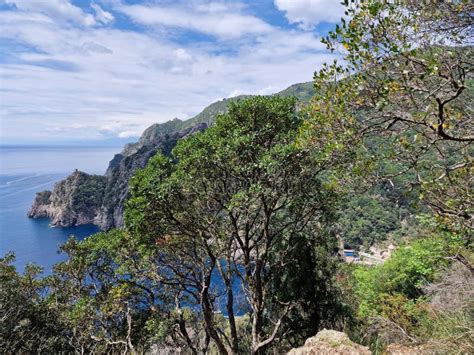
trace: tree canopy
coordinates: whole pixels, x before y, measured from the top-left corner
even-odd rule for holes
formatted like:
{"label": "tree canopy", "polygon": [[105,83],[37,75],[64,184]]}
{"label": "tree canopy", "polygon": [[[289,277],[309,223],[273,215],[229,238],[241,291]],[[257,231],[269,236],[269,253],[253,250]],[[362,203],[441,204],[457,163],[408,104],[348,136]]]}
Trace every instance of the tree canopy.
{"label": "tree canopy", "polygon": [[[51,276],[40,278],[41,268],[30,264],[22,275],[13,268],[14,255],[9,254],[0,260],[0,347],[7,352],[135,353],[184,349],[192,354],[215,353],[226,354],[280,352],[297,345],[323,327],[343,329],[365,342],[393,341],[387,329],[410,341],[428,341],[445,342],[443,349],[472,352],[472,301],[464,291],[455,296],[458,309],[442,312],[429,297],[445,299],[454,289],[441,284],[448,268],[465,284],[472,283],[473,164],[472,79],[472,21],[474,6],[468,2],[390,2],[345,0],[346,17],[324,40],[330,50],[340,50],[345,60],[325,65],[314,77],[316,93],[309,106],[301,109],[293,97],[261,96],[234,100],[209,129],[180,140],[169,156],[157,154],[130,181],[130,197],[126,203],[125,228],[93,235],[80,242],[72,238],[60,249],[68,255],[67,260],[56,265]],[[343,265],[337,255],[336,237],[365,247],[398,233],[404,234],[390,260],[375,267]],[[438,289],[436,296],[426,290],[435,284]],[[88,191],[82,191],[81,200],[88,200]]]}

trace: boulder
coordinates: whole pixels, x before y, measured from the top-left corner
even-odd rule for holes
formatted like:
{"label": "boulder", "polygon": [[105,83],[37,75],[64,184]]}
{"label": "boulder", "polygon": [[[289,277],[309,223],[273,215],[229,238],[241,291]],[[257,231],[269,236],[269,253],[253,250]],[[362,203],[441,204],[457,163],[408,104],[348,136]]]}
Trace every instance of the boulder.
{"label": "boulder", "polygon": [[316,334],[316,336],[307,339],[303,347],[293,349],[287,354],[292,355],[327,355],[331,354],[350,355],[360,354],[367,355],[371,354],[370,350],[366,347],[355,343],[349,339],[349,338],[345,333],[333,330],[324,329]]}

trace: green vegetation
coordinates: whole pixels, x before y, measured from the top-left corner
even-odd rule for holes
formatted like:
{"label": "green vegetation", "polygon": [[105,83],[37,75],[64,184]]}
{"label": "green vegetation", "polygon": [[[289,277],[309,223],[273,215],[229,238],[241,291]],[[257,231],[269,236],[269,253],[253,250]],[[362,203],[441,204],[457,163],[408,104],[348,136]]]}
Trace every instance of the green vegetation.
{"label": "green vegetation", "polygon": [[[296,311],[299,307],[307,307],[308,326],[313,333],[322,321],[318,294],[328,292],[330,271],[326,266],[329,248],[324,228],[332,218],[335,195],[330,185],[324,183],[325,164],[295,145],[294,140],[302,121],[296,112],[294,99],[275,96],[246,99],[230,105],[228,114],[219,115],[214,125],[203,133],[179,142],[170,159],[161,155],[155,156],[144,170],[137,172],[131,183],[131,198],[127,205],[126,224],[131,233],[145,245],[158,244],[153,252],[161,255],[162,279],[175,285],[175,293],[186,295],[187,301],[176,295],[177,307],[185,303],[198,305],[203,318],[203,327],[222,354],[227,347],[238,353],[241,346],[235,322],[236,295],[246,293],[247,301],[242,307],[250,307],[250,353],[259,353],[273,344],[277,334],[286,328],[285,317],[302,318]],[[216,326],[213,314],[219,311],[214,300],[219,291],[226,294],[222,302],[227,314],[230,336],[223,337]],[[301,282],[312,281],[313,292],[298,292]],[[277,268],[291,264],[286,273],[275,275]],[[303,280],[298,274],[300,267],[308,272]],[[288,293],[287,284],[294,284],[295,289]],[[324,269],[324,277],[317,275]],[[195,346],[190,338],[189,347]],[[300,330],[305,331],[299,321]]]}
{"label": "green vegetation", "polygon": [[[213,103],[205,108],[197,115],[185,121],[176,118],[170,121],[160,124],[153,125],[146,130],[138,143],[134,144],[130,144],[127,150],[135,150],[151,141],[153,137],[162,134],[168,134],[191,128],[196,125],[204,123],[209,126],[213,124],[218,116],[227,112],[231,104],[250,97],[250,95],[240,95],[235,97],[222,99]],[[311,82],[296,84],[274,95],[277,96],[297,98],[301,103],[306,104],[314,94],[314,88]]]}
{"label": "green vegetation", "polygon": [[341,207],[340,214],[338,221],[338,234],[343,237],[345,242],[354,248],[364,247],[362,249],[367,249],[374,244],[389,239],[400,242],[405,235],[405,225],[412,223],[410,211],[387,198],[380,195],[373,195],[365,194],[360,196],[352,196],[346,204]]}
{"label": "green vegetation", "polygon": [[[473,158],[472,85],[472,48],[470,40],[473,5],[467,2],[440,2],[435,6],[421,2],[397,4],[375,1],[362,2],[345,1],[350,21],[344,21],[324,40],[330,50],[344,49],[346,62],[329,64],[315,75],[316,94],[308,110],[308,119],[302,131],[302,143],[321,150],[320,132],[332,138],[341,151],[354,154],[355,158],[345,171],[338,175],[339,181],[357,196],[361,191],[384,188],[376,197],[363,195],[349,200],[339,222],[341,230],[356,244],[362,242],[364,236],[377,240],[377,230],[401,236],[406,240],[388,261],[379,266],[342,269],[340,278],[345,300],[355,312],[356,320],[348,330],[355,338],[371,344],[376,353],[389,343],[423,343],[442,353],[471,353],[473,349],[473,314],[472,293],[464,292],[462,284],[472,290],[472,247],[473,213],[472,176]],[[399,209],[401,219],[394,219],[390,212],[396,205]],[[410,217],[400,229],[394,229],[404,216]],[[450,288],[449,282],[459,283],[456,288]],[[449,275],[448,283],[443,275]],[[448,309],[447,304],[456,305]]]}
{"label": "green vegetation", "polygon": [[[357,297],[357,313],[362,323],[362,332],[372,337],[372,345],[396,342],[423,342],[435,345],[445,353],[471,352],[473,348],[472,319],[472,299],[460,290],[450,290],[446,301],[459,303],[453,310],[445,310],[446,306],[433,301],[443,292],[444,285],[432,287],[442,274],[454,266],[450,257],[462,250],[462,239],[454,239],[447,235],[436,235],[418,239],[401,246],[385,264],[374,267],[359,267],[355,269],[354,291]],[[449,282],[455,283],[459,277],[463,277],[462,273],[451,273]],[[467,274],[467,283],[472,275]],[[462,266],[461,271],[469,273]],[[426,292],[431,288],[431,292]]]}
{"label": "green vegetation", "polygon": [[[39,267],[29,266],[21,276],[13,268],[11,254],[0,260],[0,330],[0,347],[7,352],[19,352],[138,353],[182,348],[191,353],[280,353],[298,345],[324,327],[343,330],[379,354],[388,343],[421,344],[443,353],[473,353],[473,347],[472,154],[472,109],[468,101],[472,96],[472,48],[469,41],[474,6],[466,2],[440,2],[438,7],[420,2],[398,4],[376,1],[345,1],[349,17],[324,40],[330,49],[345,48],[345,64],[331,63],[315,74],[315,94],[308,106],[300,108],[292,92],[304,99],[313,94],[308,86],[297,86],[277,96],[241,98],[215,104],[198,120],[216,117],[212,127],[181,140],[169,155],[157,153],[130,181],[130,197],[126,203],[125,228],[92,236],[81,242],[72,239],[61,248],[69,258],[56,266],[53,275],[39,279]],[[337,237],[364,249],[388,238],[399,247],[383,265],[344,264],[338,258]],[[81,202],[101,187],[101,181],[91,180],[84,191],[80,190]],[[149,131],[161,131],[188,123],[174,121]]]}
{"label": "green vegetation", "polygon": [[96,175],[88,175],[84,173],[78,173],[78,175],[76,184],[78,188],[75,190],[71,200],[73,205],[75,209],[80,210],[89,210],[92,206],[96,207],[100,207],[100,206],[105,189],[106,185],[106,179],[104,176]]}
{"label": "green vegetation", "polygon": [[[344,21],[324,41],[331,50],[342,49],[346,51],[345,64],[334,63],[326,66],[315,75],[316,95],[311,105],[308,123],[303,136],[308,143],[316,147],[312,141],[320,132],[322,126],[328,136],[336,138],[338,144],[354,151],[354,144],[361,143],[366,148],[356,150],[358,155],[354,173],[369,172],[373,181],[404,177],[408,184],[403,188],[418,190],[420,199],[438,216],[441,223],[455,230],[462,230],[470,236],[472,228],[472,184],[469,178],[472,172],[473,138],[472,108],[468,100],[472,97],[472,48],[470,38],[472,5],[466,2],[442,2],[437,6],[430,6],[424,3],[388,4],[376,1],[368,1],[358,5],[353,1],[345,1],[351,21]],[[374,142],[383,149],[373,149]]]}
{"label": "green vegetation", "polygon": [[[390,305],[390,300],[400,301],[400,297],[413,300],[423,295],[422,287],[428,283],[434,281],[437,271],[447,264],[446,256],[449,255],[443,247],[444,239],[427,238],[414,241],[408,244],[401,246],[387,262],[380,266],[368,268],[360,268],[355,271],[356,285],[356,292],[360,301],[358,312],[361,317],[365,318],[378,315],[391,316],[385,313]],[[404,306],[409,308],[410,304]]]}
{"label": "green vegetation", "polygon": [[0,259],[0,313],[1,317],[0,336],[0,347],[3,352],[15,353],[38,352],[56,352],[61,350],[68,341],[62,334],[63,328],[56,321],[57,314],[49,308],[47,298],[43,297],[47,290],[48,281],[37,278],[42,269],[34,265],[28,265],[21,276],[12,265],[15,258],[11,253]]}

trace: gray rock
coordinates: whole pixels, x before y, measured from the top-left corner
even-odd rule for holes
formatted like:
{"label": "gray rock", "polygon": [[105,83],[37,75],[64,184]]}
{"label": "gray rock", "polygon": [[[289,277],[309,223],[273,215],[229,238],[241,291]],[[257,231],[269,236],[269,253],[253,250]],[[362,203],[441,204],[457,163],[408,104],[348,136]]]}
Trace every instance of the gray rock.
{"label": "gray rock", "polygon": [[47,217],[51,219],[51,225],[56,226],[68,226],[92,223],[100,208],[105,190],[107,177],[98,175],[90,175],[76,170],[76,171],[65,179],[55,184],[53,191],[45,191],[37,193],[32,206],[28,213],[28,217],[33,218]]}

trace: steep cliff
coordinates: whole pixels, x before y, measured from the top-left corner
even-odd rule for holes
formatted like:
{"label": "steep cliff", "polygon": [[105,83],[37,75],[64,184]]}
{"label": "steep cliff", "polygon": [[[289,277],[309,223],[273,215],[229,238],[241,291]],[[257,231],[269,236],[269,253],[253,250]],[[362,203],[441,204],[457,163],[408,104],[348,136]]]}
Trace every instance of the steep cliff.
{"label": "steep cliff", "polygon": [[[163,124],[154,124],[145,130],[137,143],[126,144],[121,153],[114,155],[104,176],[92,175],[77,171],[55,185],[52,191],[42,191],[37,194],[28,215],[31,218],[37,218],[46,217],[51,219],[51,224],[57,226],[69,226],[92,223],[105,230],[123,225],[123,216],[124,204],[128,194],[128,181],[137,169],[144,168],[149,159],[159,151],[168,156],[178,140],[191,134],[205,130],[214,120],[217,115],[226,111],[229,103],[244,97],[240,96],[215,102],[207,107],[200,113],[191,119],[183,121],[176,118]],[[313,91],[311,82],[291,86],[277,95],[288,96],[293,95],[305,103],[312,95]]]}
{"label": "steep cliff", "polygon": [[131,152],[125,149],[122,153],[115,155],[110,163],[105,175],[107,182],[104,191],[101,207],[93,223],[106,230],[123,224],[123,215],[124,203],[128,194],[128,181],[136,170],[145,167],[149,159],[159,151],[168,156],[179,139],[198,132],[204,131],[208,126],[204,123],[199,123],[193,126],[175,131],[171,130],[163,131],[153,134],[147,139],[147,135],[150,128],[145,131],[137,147]]}
{"label": "steep cliff", "polygon": [[37,193],[36,197],[28,214],[29,217],[47,217],[51,219],[51,224],[55,226],[67,226],[92,223],[99,211],[101,206],[107,181],[106,176],[90,175],[76,170],[75,172],[55,185],[53,191],[45,191]]}

